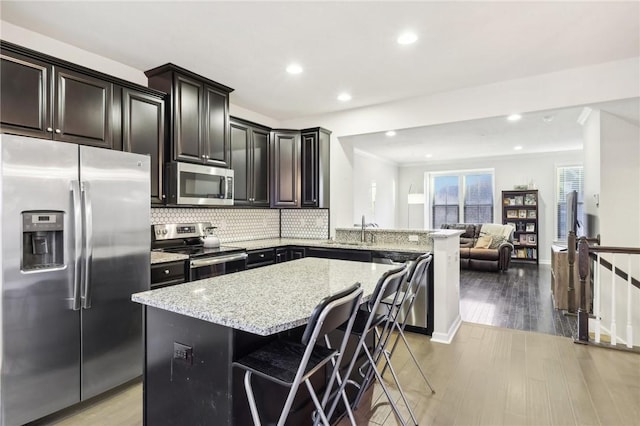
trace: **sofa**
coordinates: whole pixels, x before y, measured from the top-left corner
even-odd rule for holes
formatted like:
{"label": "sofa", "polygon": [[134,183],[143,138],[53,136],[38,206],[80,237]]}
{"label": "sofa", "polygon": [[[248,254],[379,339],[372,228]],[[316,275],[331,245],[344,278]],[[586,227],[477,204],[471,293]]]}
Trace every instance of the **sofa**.
{"label": "sofa", "polygon": [[508,225],[494,224],[471,224],[458,223],[454,224],[442,224],[441,229],[452,229],[464,231],[460,238],[460,268],[483,271],[505,271],[509,268],[511,257],[514,247],[512,243],[512,239],[514,230],[512,226]]}

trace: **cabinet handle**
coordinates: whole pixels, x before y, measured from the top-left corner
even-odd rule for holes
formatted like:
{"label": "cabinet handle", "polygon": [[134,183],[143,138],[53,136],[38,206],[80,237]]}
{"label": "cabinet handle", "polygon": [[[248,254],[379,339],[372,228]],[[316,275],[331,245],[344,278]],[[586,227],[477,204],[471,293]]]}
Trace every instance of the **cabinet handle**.
{"label": "cabinet handle", "polygon": [[58,134],[62,133],[61,132],[61,130],[59,129],[55,129],[55,133]]}
{"label": "cabinet handle", "polygon": [[313,202],[317,202],[317,199],[313,199]]}
{"label": "cabinet handle", "polygon": [[170,272],[170,270],[169,269],[165,269],[164,272],[164,274],[168,275]]}
{"label": "cabinet handle", "polygon": [[46,130],[48,132],[53,132],[53,128],[49,127],[47,127]]}
{"label": "cabinet handle", "polygon": [[210,156],[208,155],[204,156],[207,158],[205,159],[210,159]]}
{"label": "cabinet handle", "polygon": [[259,256],[260,258],[264,258],[265,256],[265,254],[260,254]]}
{"label": "cabinet handle", "polygon": [[204,159],[207,157],[204,155],[200,156]]}

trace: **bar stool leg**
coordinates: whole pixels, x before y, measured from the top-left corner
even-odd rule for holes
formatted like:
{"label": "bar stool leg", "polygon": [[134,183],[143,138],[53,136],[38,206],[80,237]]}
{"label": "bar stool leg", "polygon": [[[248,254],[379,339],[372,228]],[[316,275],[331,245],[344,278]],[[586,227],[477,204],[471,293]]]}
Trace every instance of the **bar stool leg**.
{"label": "bar stool leg", "polygon": [[260,426],[261,424],[256,404],[252,388],[251,381],[251,377],[252,373],[246,370],[244,378],[244,383],[250,408],[250,410],[254,424],[254,426]]}

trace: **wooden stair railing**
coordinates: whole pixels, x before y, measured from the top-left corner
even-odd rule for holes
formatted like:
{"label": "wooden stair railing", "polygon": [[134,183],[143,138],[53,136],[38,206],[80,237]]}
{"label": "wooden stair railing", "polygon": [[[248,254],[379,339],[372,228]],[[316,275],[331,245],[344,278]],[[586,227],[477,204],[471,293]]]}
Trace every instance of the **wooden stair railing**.
{"label": "wooden stair railing", "polygon": [[[578,241],[576,254],[575,244],[569,244],[569,260],[573,252],[574,257],[577,253],[578,265],[580,300],[580,305],[578,309],[578,336],[573,340],[577,343],[592,344],[619,349],[631,350],[635,352],[640,352],[640,348],[633,346],[632,301],[632,288],[640,289],[640,282],[632,276],[632,258],[640,260],[640,248],[619,247],[592,245],[588,245],[595,240],[580,237]],[[610,329],[611,343],[606,345],[601,342],[601,308],[600,304],[601,288],[600,272],[603,267],[611,271],[611,307],[609,313],[611,317]],[[623,347],[617,346],[618,337],[616,320],[617,312],[616,289],[617,277],[627,282],[626,305],[626,343]],[[590,270],[592,260],[595,260],[593,301],[593,314],[595,326],[593,343],[590,339],[589,330],[589,315],[587,301],[585,296],[587,281],[591,276]],[[616,266],[616,254],[627,254],[627,273]],[[601,258],[602,253],[612,254],[611,262]]]}

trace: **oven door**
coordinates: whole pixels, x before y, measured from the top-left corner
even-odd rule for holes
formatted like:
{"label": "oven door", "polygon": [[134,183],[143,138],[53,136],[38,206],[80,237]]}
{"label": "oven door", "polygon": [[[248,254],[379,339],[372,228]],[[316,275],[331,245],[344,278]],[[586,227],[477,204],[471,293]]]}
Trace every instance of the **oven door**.
{"label": "oven door", "polygon": [[249,256],[245,253],[238,253],[234,254],[198,259],[190,260],[189,281],[194,281],[213,277],[239,271],[245,270],[247,265],[247,257]]}
{"label": "oven door", "polygon": [[233,180],[234,174],[233,170],[194,164],[174,162],[169,164],[170,186],[169,190],[170,202],[177,204],[198,205],[233,205]]}

